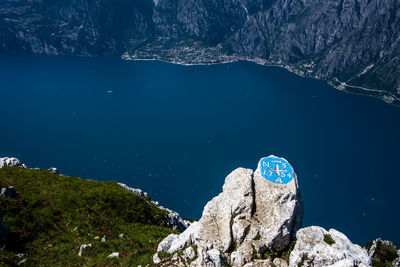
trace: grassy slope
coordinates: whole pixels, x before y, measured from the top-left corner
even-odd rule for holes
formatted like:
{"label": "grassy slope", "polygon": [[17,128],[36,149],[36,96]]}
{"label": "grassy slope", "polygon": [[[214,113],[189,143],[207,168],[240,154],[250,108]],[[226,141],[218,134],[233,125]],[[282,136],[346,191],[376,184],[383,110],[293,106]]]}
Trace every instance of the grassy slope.
{"label": "grassy slope", "polygon": [[[0,187],[14,186],[22,199],[15,199],[0,197],[0,211],[11,232],[10,243],[6,250],[0,251],[0,265],[14,265],[22,260],[16,257],[16,253],[24,253],[28,255],[25,265],[54,266],[65,265],[69,266],[118,265],[130,266],[145,265],[151,262],[152,255],[156,252],[156,244],[173,231],[165,227],[165,211],[160,210],[154,205],[149,203],[147,198],[137,196],[119,186],[114,182],[100,182],[80,179],[76,177],[71,177],[56,175],[44,170],[34,170],[18,168],[0,168]],[[113,252],[125,253],[125,257],[117,259],[106,259]],[[83,250],[82,257],[78,256],[80,244],[92,243],[92,247]],[[99,242],[104,235],[108,236],[106,242]],[[118,236],[124,234],[123,239]]]}

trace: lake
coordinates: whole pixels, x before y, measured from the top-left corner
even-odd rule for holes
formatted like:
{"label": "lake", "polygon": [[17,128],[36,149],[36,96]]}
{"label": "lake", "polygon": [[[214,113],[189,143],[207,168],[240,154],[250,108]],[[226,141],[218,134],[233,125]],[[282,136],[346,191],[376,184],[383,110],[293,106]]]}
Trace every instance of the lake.
{"label": "lake", "polygon": [[354,242],[361,244],[378,237],[400,243],[400,233],[398,229],[400,194],[399,195],[400,108],[385,103],[378,99],[341,92],[320,81],[303,78],[277,67],[265,67],[246,62],[208,66],[184,66],[152,61],[125,61],[118,58],[95,58],[32,56],[0,58],[0,156],[15,156],[29,166],[43,168],[56,167],[64,174],[99,180],[114,180],[148,192],[151,198],[189,218],[199,219],[205,204],[221,191],[225,176],[238,167],[256,168],[259,158],[272,154],[286,158],[297,173],[304,201],[304,215],[303,226],[316,225],[340,230]]}

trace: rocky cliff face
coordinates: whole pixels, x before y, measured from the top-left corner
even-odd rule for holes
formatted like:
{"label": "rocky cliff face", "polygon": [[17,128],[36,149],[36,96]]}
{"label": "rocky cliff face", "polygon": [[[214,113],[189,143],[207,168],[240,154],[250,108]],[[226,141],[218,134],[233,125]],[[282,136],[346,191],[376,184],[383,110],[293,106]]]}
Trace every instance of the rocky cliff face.
{"label": "rocky cliff face", "polygon": [[299,74],[325,80],[337,88],[359,93],[380,97],[390,103],[400,104],[400,3],[396,0],[220,0],[85,0],[60,1],[39,0],[5,0],[0,2],[0,53],[30,53],[90,55],[121,55],[126,52],[125,58],[137,59],[144,58],[153,58],[184,63],[214,63],[238,60],[249,60],[264,64],[273,64],[285,67]]}
{"label": "rocky cliff face", "polygon": [[312,0],[305,1],[277,0],[269,10],[255,14],[248,19],[245,24],[230,40],[234,51],[248,56],[266,59],[271,63],[287,65],[304,75],[326,80],[341,88],[345,88],[362,93],[379,95],[383,92],[372,91],[376,88],[387,92],[386,101],[399,101],[400,79],[400,41],[399,37],[400,27],[400,2],[393,0],[386,1],[374,0],[341,1],[333,0],[326,1]]}

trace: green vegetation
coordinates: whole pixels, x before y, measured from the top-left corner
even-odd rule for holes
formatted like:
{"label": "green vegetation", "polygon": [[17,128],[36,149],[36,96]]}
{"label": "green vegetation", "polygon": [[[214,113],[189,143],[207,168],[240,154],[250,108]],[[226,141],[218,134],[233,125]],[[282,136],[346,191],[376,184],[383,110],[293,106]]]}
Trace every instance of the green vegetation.
{"label": "green vegetation", "polygon": [[254,240],[260,240],[261,238],[261,237],[260,233],[257,233],[256,238],[255,236]]}
{"label": "green vegetation", "polygon": [[293,240],[282,250],[277,251],[279,250],[272,249],[270,248],[265,251],[262,258],[265,259],[269,258],[272,260],[276,258],[280,258],[284,259],[288,264],[289,262],[289,260],[290,254],[294,248],[296,242],[297,241]]}
{"label": "green vegetation", "polygon": [[279,250],[269,248],[263,253],[262,258],[263,259],[268,259],[268,257],[272,261],[276,258],[280,258],[284,260],[289,264],[290,254],[293,250],[297,241],[293,240],[284,248],[285,249]]}
{"label": "green vegetation", "polygon": [[295,240],[294,240],[290,242],[288,246],[287,246],[283,252],[281,252],[280,258],[281,258],[287,262],[288,263],[289,263],[290,255],[290,254],[293,250],[295,246],[296,242]]}
{"label": "green vegetation", "polygon": [[304,254],[301,261],[298,265],[298,267],[299,267],[303,266],[306,261],[308,261],[308,255],[306,254]]}
{"label": "green vegetation", "polygon": [[325,234],[324,236],[324,240],[328,245],[332,245],[336,243],[335,242],[329,234]]}
{"label": "green vegetation", "polygon": [[[393,260],[397,258],[397,248],[393,243],[389,242],[385,243],[380,240],[378,240],[376,246],[375,252],[372,258],[372,265],[375,267],[389,267],[394,265],[392,264]],[[364,247],[368,250],[370,249],[373,243],[373,241],[369,241]]]}
{"label": "green vegetation", "polygon": [[[0,187],[14,186],[20,195],[17,199],[0,197],[0,211],[11,232],[8,247],[0,252],[0,265],[17,265],[22,259],[26,259],[25,266],[58,266],[62,265],[71,266],[135,266],[140,265],[144,266],[152,261],[152,256],[156,251],[157,244],[173,230],[165,227],[165,212],[149,202],[147,198],[135,195],[121,187],[114,182],[100,182],[52,174],[48,171],[17,168],[0,168]],[[78,256],[80,245],[92,243],[92,247],[83,249],[82,256]],[[120,258],[112,259],[106,257],[114,252],[120,253]],[[28,255],[21,259],[15,255],[21,253]],[[106,236],[106,242],[101,242],[102,236]]]}

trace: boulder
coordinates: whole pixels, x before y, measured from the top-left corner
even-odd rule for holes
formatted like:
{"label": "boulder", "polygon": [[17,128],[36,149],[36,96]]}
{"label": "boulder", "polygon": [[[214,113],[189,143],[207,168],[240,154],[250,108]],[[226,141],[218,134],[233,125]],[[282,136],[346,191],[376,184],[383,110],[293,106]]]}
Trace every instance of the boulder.
{"label": "boulder", "polygon": [[194,259],[196,257],[196,253],[193,247],[189,246],[191,247],[187,247],[184,251],[184,258],[190,260]]}
{"label": "boulder", "polygon": [[54,167],[51,167],[47,170],[49,171],[53,174],[59,174],[59,173],[58,169]]}
{"label": "boulder", "polygon": [[5,167],[19,167],[26,168],[26,165],[21,163],[19,159],[15,158],[3,157],[4,158],[0,158],[0,168]]}
{"label": "boulder", "polygon": [[4,197],[8,197],[15,198],[19,197],[19,195],[15,188],[12,186],[10,186],[6,188],[2,188],[0,191],[0,196]]}
{"label": "boulder", "polygon": [[[249,169],[239,168],[227,176],[223,188],[223,192],[212,200],[205,206],[202,217],[199,222],[200,226],[198,243],[205,247],[216,248],[224,252],[230,252],[230,262],[235,266],[242,266],[251,261],[255,253],[259,258],[267,249],[282,250],[287,246],[301,224],[302,216],[302,201],[296,174],[288,162],[284,159],[273,156],[261,159],[255,172]],[[286,180],[280,176],[289,175]]]}
{"label": "boulder", "polygon": [[166,252],[171,254],[179,250],[181,250],[190,245],[195,244],[196,240],[198,237],[199,228],[200,226],[198,222],[193,222],[183,233],[179,234],[181,235],[171,234],[168,236],[158,245],[157,252]]}
{"label": "boulder", "polygon": [[106,257],[108,258],[119,258],[119,253],[117,252],[113,252],[115,253],[111,253],[111,254]]}
{"label": "boulder", "polygon": [[156,264],[160,264],[161,263],[161,259],[159,257],[157,252],[155,255],[154,253],[153,259],[153,263]]}
{"label": "boulder", "polygon": [[357,245],[352,243],[345,235],[333,229],[326,231],[324,228],[316,226],[311,226],[299,230],[296,235],[297,240],[294,248],[290,255],[290,261],[289,266],[294,267],[299,265],[306,266],[371,266],[371,261],[366,250]]}
{"label": "boulder", "polygon": [[90,244],[82,244],[80,247],[78,255],[80,258],[82,255],[83,249],[87,248],[88,247],[92,247],[92,246],[91,242]]}

